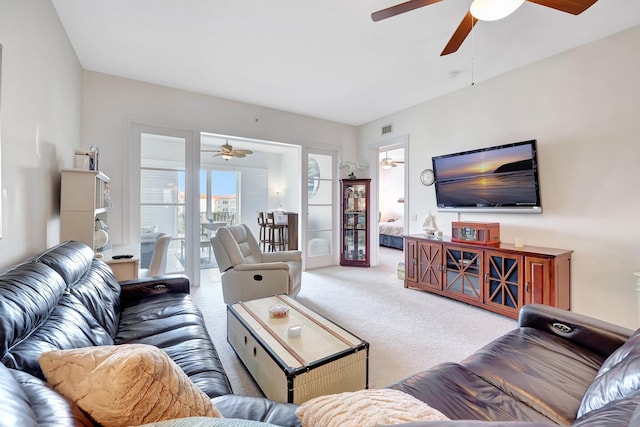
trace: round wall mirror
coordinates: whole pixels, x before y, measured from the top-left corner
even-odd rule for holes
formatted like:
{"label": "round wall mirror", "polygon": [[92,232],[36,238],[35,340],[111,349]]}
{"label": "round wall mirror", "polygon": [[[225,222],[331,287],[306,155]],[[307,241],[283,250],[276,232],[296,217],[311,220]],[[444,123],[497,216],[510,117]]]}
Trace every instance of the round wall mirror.
{"label": "round wall mirror", "polygon": [[320,168],[318,162],[313,158],[309,158],[308,165],[308,198],[311,199],[315,197],[319,189],[320,181]]}

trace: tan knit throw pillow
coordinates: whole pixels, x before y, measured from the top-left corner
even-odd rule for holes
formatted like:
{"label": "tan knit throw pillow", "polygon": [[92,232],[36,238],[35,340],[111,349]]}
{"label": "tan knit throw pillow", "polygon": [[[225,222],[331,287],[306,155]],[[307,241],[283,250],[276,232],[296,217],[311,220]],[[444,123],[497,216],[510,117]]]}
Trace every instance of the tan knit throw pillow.
{"label": "tan knit throw pillow", "polygon": [[419,400],[401,391],[393,389],[371,389],[316,397],[304,403],[297,409],[296,413],[303,427],[367,427],[381,425],[389,425],[423,421],[449,420],[446,416]]}
{"label": "tan knit throw pillow", "polygon": [[205,393],[201,391],[164,351],[156,347],[142,344],[102,346],[65,350],[56,350],[43,353],[39,358],[39,362],[48,382],[60,393],[75,403],[96,421],[106,427],[130,426],[176,418],[195,416],[222,417]]}

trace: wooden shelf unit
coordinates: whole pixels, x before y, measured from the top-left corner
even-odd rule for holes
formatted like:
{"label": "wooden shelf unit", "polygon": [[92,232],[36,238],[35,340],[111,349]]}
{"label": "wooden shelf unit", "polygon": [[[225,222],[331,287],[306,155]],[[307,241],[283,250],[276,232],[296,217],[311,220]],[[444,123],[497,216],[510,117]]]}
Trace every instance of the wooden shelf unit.
{"label": "wooden shelf unit", "polygon": [[60,218],[61,226],[61,241],[74,240],[82,242],[94,249],[94,233],[96,225],[95,220],[99,219],[108,224],[107,214],[111,205],[108,186],[110,179],[103,172],[80,169],[66,169],[62,171],[61,184]]}
{"label": "wooden shelf unit", "polygon": [[569,250],[527,246],[518,248],[511,244],[503,243],[497,246],[453,242],[449,239],[434,239],[419,235],[405,236],[405,288],[415,288],[431,292],[480,307],[513,318],[517,318],[521,307],[530,303],[538,303],[566,309],[570,309],[570,264],[573,251]]}

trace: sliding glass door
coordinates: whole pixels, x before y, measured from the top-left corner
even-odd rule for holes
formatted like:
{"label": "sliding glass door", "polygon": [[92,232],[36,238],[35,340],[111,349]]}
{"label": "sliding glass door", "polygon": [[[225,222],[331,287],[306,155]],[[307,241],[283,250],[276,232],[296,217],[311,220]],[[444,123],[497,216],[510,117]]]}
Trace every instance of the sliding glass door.
{"label": "sliding glass door", "polygon": [[154,253],[156,238],[161,234],[167,234],[172,236],[167,257],[166,273],[186,272],[185,253],[186,207],[185,176],[186,172],[185,163],[185,150],[186,142],[184,138],[146,133],[141,133],[140,190],[140,209],[141,257],[140,262],[141,268],[148,268]]}
{"label": "sliding glass door", "polygon": [[131,166],[129,207],[139,206],[138,212],[131,212],[129,223],[129,233],[132,239],[140,241],[140,268],[148,268],[154,253],[155,241],[160,234],[167,234],[172,236],[166,259],[166,273],[186,273],[194,285],[198,285],[197,265],[192,254],[197,252],[197,244],[192,237],[196,232],[193,210],[194,200],[190,195],[197,184],[192,176],[195,153],[195,145],[192,133],[188,131],[133,124],[133,143],[130,160]]}

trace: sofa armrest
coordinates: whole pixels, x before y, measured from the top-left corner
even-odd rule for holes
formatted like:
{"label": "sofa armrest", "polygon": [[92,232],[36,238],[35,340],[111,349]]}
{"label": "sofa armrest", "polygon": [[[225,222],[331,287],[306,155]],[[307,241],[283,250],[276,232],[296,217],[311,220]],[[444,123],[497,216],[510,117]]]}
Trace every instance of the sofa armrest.
{"label": "sofa armrest", "polygon": [[295,413],[298,405],[274,402],[266,398],[250,396],[232,395],[224,395],[212,399],[212,402],[225,418],[233,418],[258,421],[284,427],[300,427],[300,422]]}
{"label": "sofa armrest", "polygon": [[136,279],[120,282],[121,290],[121,302],[123,306],[127,306],[141,299],[150,296],[171,293],[190,293],[190,286],[188,276],[180,274],[171,274],[161,276]]}
{"label": "sofa armrest", "polygon": [[520,327],[528,327],[538,329],[565,338],[606,357],[625,342],[633,332],[633,330],[584,315],[553,307],[539,304],[528,304],[521,309],[518,322]]}
{"label": "sofa armrest", "polygon": [[272,270],[289,270],[288,264],[281,262],[265,262],[267,263],[248,264],[250,263],[242,264],[238,264],[233,267],[234,270],[239,271],[249,271]]}
{"label": "sofa armrest", "polygon": [[302,262],[301,251],[297,250],[287,250],[289,251],[284,251],[266,252],[262,254],[262,258],[263,262]]}

